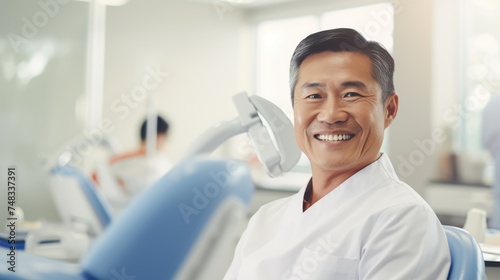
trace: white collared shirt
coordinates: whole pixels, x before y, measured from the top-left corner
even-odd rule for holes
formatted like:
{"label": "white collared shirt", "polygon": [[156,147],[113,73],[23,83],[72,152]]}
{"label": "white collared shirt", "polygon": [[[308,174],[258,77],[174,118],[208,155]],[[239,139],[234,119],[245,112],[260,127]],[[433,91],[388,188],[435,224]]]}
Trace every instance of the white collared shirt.
{"label": "white collared shirt", "polygon": [[302,209],[305,186],[295,195],[275,201],[263,206],[251,219],[237,246],[232,264],[226,274],[224,280],[287,280],[312,279],[316,280],[329,279],[378,279],[382,280],[395,279],[446,279],[449,271],[450,257],[446,237],[441,224],[431,208],[411,187],[399,180],[387,155],[382,155],[380,159],[358,172],[314,204],[303,213]]}

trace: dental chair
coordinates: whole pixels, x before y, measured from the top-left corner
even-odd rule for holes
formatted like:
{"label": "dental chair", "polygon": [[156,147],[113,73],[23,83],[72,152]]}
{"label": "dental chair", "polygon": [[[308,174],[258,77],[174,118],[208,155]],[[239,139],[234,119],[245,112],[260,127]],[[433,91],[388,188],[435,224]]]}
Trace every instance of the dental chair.
{"label": "dental chair", "polygon": [[77,262],[88,250],[94,239],[101,235],[104,230],[108,226],[115,215],[102,193],[94,187],[90,179],[78,169],[74,167],[56,164],[50,171],[48,182],[52,197],[61,219],[63,223],[42,223],[40,227],[27,232],[25,240],[25,252],[28,253],[71,262]]}
{"label": "dental chair", "polygon": [[[0,266],[0,279],[88,279],[190,279],[221,279],[230,263],[237,242],[247,222],[246,211],[252,197],[254,188],[250,171],[245,163],[229,159],[213,158],[208,155],[222,142],[235,135],[246,132],[255,146],[258,156],[270,176],[277,176],[291,169],[299,159],[300,151],[295,143],[292,124],[281,110],[268,101],[256,96],[248,97],[244,92],[233,97],[239,116],[235,120],[219,124],[206,131],[192,147],[189,154],[162,178],[144,191],[117,217],[113,220],[78,264],[72,264],[15,251],[15,263]],[[14,272],[7,270],[11,264],[16,265]],[[0,249],[0,254],[8,255],[8,250]]]}
{"label": "dental chair", "polygon": [[481,280],[486,279],[485,265],[482,252],[480,247],[471,234],[461,228],[445,225],[443,227],[447,238],[451,257],[451,264],[449,274],[447,279],[452,280],[471,280],[469,279]]}
{"label": "dental chair", "polygon": [[[0,279],[134,279],[194,279],[198,279],[213,268],[205,266],[207,259],[214,253],[213,249],[221,250],[218,245],[226,243],[235,243],[241,232],[241,226],[234,223],[241,220],[241,214],[249,203],[253,192],[253,184],[249,170],[243,163],[224,159],[213,159],[206,157],[197,157],[179,164],[155,184],[138,196],[95,242],[79,264],[72,264],[16,251],[16,272],[8,271],[6,265],[0,266]],[[9,251],[2,249],[0,254],[7,255]]]}
{"label": "dental chair", "polygon": [[67,225],[80,231],[84,232],[93,238],[101,234],[109,224],[114,215],[113,211],[109,204],[99,189],[95,188],[90,179],[78,169],[70,166],[64,166],[58,165],[52,168],[49,177],[49,185],[54,202],[63,222]]}

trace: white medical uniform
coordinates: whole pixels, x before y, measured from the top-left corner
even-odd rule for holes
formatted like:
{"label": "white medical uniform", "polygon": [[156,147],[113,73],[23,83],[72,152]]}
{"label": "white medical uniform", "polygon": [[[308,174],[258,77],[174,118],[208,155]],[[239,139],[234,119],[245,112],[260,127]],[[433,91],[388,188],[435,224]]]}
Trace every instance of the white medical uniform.
{"label": "white medical uniform", "polygon": [[110,167],[111,172],[119,182],[123,185],[130,195],[134,196],[141,192],[155,182],[169,171],[172,166],[171,162],[163,156],[159,155],[155,155],[150,158],[143,156],[130,157],[113,163]]}
{"label": "white medical uniform", "polygon": [[358,172],[303,212],[304,187],[295,195],[272,202],[262,207],[251,219],[237,246],[232,264],[226,274],[224,280],[278,280],[287,279],[291,280],[308,279],[320,280],[355,279],[385,280],[392,279],[404,280],[413,279],[447,279],[450,263],[449,247],[441,224],[431,208],[411,187],[399,180],[387,155],[382,155],[380,159]]}

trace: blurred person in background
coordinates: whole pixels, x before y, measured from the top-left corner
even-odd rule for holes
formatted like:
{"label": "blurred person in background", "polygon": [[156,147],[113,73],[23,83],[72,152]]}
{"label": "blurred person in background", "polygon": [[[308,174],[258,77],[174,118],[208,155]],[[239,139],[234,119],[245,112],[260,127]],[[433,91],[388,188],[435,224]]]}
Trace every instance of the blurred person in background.
{"label": "blurred person in background", "polygon": [[488,228],[500,229],[500,94],[497,95],[492,97],[482,112],[482,139],[483,145],[490,153],[493,159],[495,168],[494,171],[494,179],[492,188],[494,199],[494,206],[492,216],[489,221]]}
{"label": "blurred person in background", "polygon": [[[131,197],[139,193],[145,188],[153,183],[169,171],[172,165],[169,159],[161,152],[166,145],[170,124],[162,117],[157,115],[156,122],[156,151],[151,152],[147,150],[148,135],[147,137],[148,118],[143,121],[139,131],[140,141],[139,145],[137,149],[113,156],[109,161],[109,171],[114,179],[125,194]],[[93,179],[99,184],[102,180],[94,173]]]}

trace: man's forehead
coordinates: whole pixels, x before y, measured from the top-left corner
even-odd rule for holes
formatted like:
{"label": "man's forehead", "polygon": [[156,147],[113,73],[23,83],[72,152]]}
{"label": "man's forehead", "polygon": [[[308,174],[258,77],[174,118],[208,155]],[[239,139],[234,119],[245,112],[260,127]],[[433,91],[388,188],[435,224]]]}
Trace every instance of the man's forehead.
{"label": "man's forehead", "polygon": [[369,57],[363,54],[351,52],[323,52],[308,56],[300,65],[298,71],[298,80],[310,74],[318,74],[322,73],[326,75],[330,71],[339,73],[335,77],[339,77],[343,74],[346,75],[357,75],[363,78],[363,76],[373,78],[372,73],[372,63]]}

